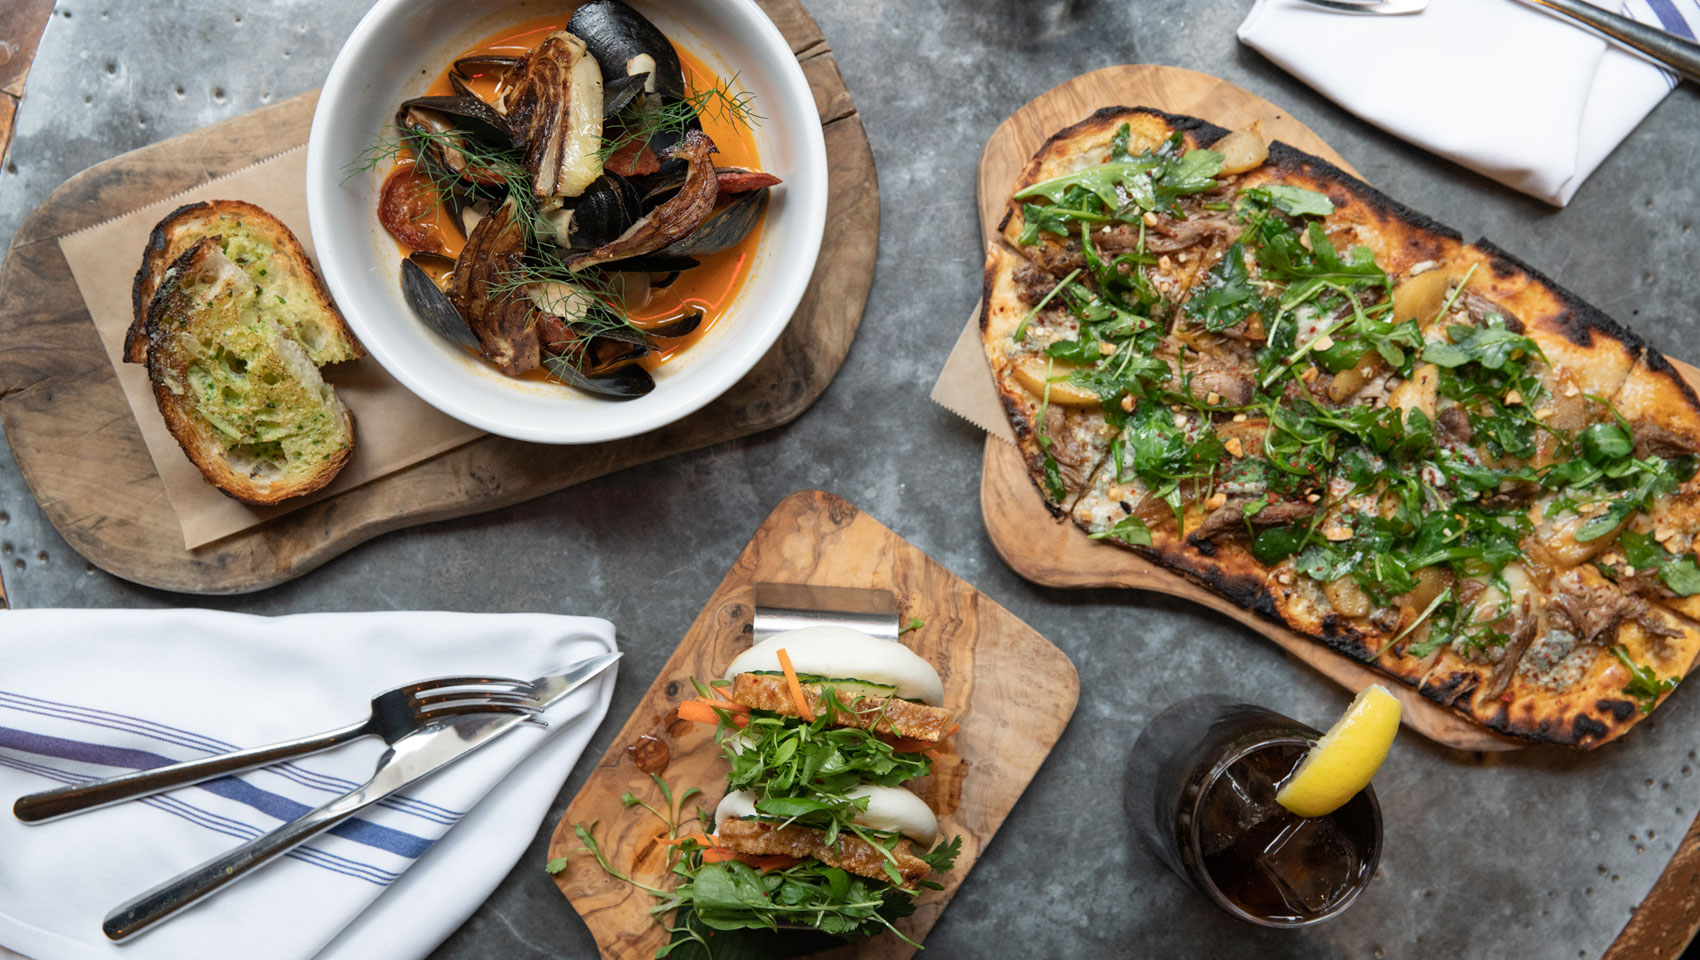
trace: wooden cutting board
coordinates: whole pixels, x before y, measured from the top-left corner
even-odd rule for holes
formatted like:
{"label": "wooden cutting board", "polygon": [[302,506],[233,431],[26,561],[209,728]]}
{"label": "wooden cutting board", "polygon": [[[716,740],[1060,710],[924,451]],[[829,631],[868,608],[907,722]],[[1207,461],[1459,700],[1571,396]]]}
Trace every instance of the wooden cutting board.
{"label": "wooden cutting board", "polygon": [[[637,437],[604,444],[570,447],[537,445],[491,436],[201,548],[186,550],[175,515],[58,245],[58,237],[158,200],[305,142],[317,96],[314,92],[114,158],[76,175],[51,194],[22,224],[0,268],[0,419],[21,472],[55,529],[85,558],[115,575],[147,585],[192,593],[240,593],[292,579],[371,537],[396,529],[506,506],[625,468],[775,427],[795,419],[822,393],[847,355],[871,285],[878,245],[879,201],[873,157],[858,115],[822,33],[797,0],[758,0],[792,46],[812,87],[826,142],[830,182],[827,230],[813,279],[786,332],[753,370],[721,398],[680,423]],[[142,251],[113,251],[114,269],[133,272]]]}
{"label": "wooden cutting board", "polygon": [[[665,870],[664,826],[640,807],[625,807],[620,798],[628,791],[655,805],[660,795],[646,770],[658,771],[676,793],[693,785],[705,791],[699,800],[712,811],[725,791],[726,767],[708,726],[676,719],[678,701],[693,696],[690,679],[710,680],[751,643],[754,583],[766,582],[890,589],[897,595],[904,624],[918,617],[925,623],[901,639],[938,669],[961,730],[950,739],[932,777],[916,782],[940,820],[942,837],[962,835],[962,851],[954,870],[939,878],[945,889],[924,893],[916,913],[896,925],[913,940],[925,936],[1049,753],[1072,715],[1078,696],[1078,675],[1067,657],[1033,629],[893,532],[835,495],[807,490],[786,498],[763,522],[570,805],[553,835],[548,857],[567,857],[567,866],[554,879],[591,930],[605,958],[648,960],[667,937],[650,915],[651,896],[609,876],[583,851],[573,825],[600,822],[594,835],[613,866],[653,886]],[[856,957],[904,960],[915,951],[887,933],[853,949]]]}
{"label": "wooden cutting board", "polygon": [[[1227,601],[1220,596],[1125,549],[1093,541],[1072,522],[1055,520],[1045,507],[1014,447],[989,436],[983,450],[981,504],[986,529],[997,551],[1016,572],[1035,583],[1058,588],[1127,587],[1169,594],[1198,602],[1253,628],[1320,672],[1353,691],[1389,679],[1369,667]],[[1055,132],[1105,105],[1146,106],[1202,118],[1233,130],[1261,120],[1265,136],[1323,157],[1355,175],[1356,171],[1313,132],[1270,102],[1213,76],[1171,67],[1126,64],[1081,75],[1037,97],[1000,125],[985,145],[979,168],[978,199],[984,241],[991,243],[1016,177],[1039,146]],[[1501,738],[1400,683],[1386,683],[1405,705],[1404,723],[1436,741],[1461,749],[1490,751],[1518,749],[1524,745]],[[1700,391],[1700,370],[1676,361],[1687,380]]]}

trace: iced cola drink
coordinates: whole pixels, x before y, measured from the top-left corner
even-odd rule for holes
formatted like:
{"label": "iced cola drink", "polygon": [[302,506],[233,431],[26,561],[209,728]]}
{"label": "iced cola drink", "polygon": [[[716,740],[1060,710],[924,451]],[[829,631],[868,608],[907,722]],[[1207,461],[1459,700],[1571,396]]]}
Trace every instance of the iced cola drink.
{"label": "iced cola drink", "polygon": [[1299,818],[1274,800],[1283,780],[1295,770],[1321,732],[1272,711],[1217,696],[1200,696],[1179,702],[1153,719],[1136,743],[1130,766],[1127,803],[1134,825],[1157,854],[1201,893],[1238,918],[1264,926],[1298,926],[1322,920],[1344,910],[1371,880],[1379,857],[1381,841],[1380,811],[1371,788],[1366,788],[1333,813],[1317,818]]}

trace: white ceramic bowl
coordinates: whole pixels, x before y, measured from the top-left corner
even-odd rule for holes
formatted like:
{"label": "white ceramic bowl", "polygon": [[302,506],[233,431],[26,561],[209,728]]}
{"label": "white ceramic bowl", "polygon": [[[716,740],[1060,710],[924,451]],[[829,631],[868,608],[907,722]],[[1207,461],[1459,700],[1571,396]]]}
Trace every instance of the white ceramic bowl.
{"label": "white ceramic bowl", "polygon": [[828,204],[824,138],[807,81],[783,37],[752,0],[636,0],[632,3],[672,40],[755,96],[754,107],[765,119],[754,129],[762,167],[785,181],[774,192],[750,273],[740,294],[701,340],[657,370],[655,391],[634,401],[609,401],[554,383],[510,378],[431,332],[417,319],[400,294],[398,248],[376,220],[375,205],[386,169],[348,176],[346,169],[392,121],[398,102],[419,95],[455,54],[507,26],[578,6],[571,2],[435,0],[380,0],[360,22],[331,67],[310,130],[306,181],[309,219],[319,264],[338,305],[369,352],[399,381],[442,412],[492,433],[529,441],[567,444],[605,441],[643,433],[683,418],[727,391],[764,355],[787,325],[814,271]]}

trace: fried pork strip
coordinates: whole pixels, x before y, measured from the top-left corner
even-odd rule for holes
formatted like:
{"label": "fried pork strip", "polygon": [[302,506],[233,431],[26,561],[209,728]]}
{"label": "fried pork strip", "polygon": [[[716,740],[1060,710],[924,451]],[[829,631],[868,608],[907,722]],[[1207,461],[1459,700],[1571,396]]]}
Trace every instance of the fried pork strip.
{"label": "fried pork strip", "polygon": [[[737,853],[762,856],[779,855],[813,859],[861,876],[882,880],[891,879],[883,867],[888,861],[886,854],[858,837],[841,833],[833,845],[827,845],[823,830],[793,824],[781,826],[757,820],[728,820],[717,830],[716,843]],[[911,887],[930,871],[928,864],[914,854],[907,839],[899,838],[890,855],[905,887]]]}
{"label": "fried pork strip", "polygon": [[[896,698],[857,698],[844,691],[835,691],[838,704],[835,725],[855,727],[902,737],[936,742],[944,738],[949,728],[951,716],[947,710]],[[730,696],[733,701],[754,709],[790,716],[797,716],[797,709],[784,677],[745,673],[734,678]],[[801,690],[812,714],[819,716],[826,712],[826,702],[820,684],[804,683]]]}

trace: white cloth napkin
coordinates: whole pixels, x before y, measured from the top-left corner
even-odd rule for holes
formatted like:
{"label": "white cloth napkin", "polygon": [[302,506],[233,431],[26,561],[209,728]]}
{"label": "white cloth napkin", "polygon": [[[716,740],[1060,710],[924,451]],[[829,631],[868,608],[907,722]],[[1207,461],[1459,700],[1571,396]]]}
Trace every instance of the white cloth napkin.
{"label": "white cloth napkin", "polygon": [[[1567,21],[1515,0],[1432,0],[1424,12],[1401,17],[1336,13],[1300,0],[1258,0],[1238,30],[1238,38],[1351,112],[1393,134],[1523,192],[1559,206],[1567,204],[1585,180],[1676,84],[1675,76]],[[1608,0],[1615,11],[1692,40],[1700,24],[1700,2],[1690,0]]]}
{"label": "white cloth napkin", "polygon": [[9,814],[14,798],[57,785],[314,733],[363,718],[375,694],[413,680],[468,673],[529,679],[556,672],[577,660],[615,648],[613,625],[602,619],[529,614],[388,613],[318,614],[271,618],[197,610],[0,611],[0,943],[37,960],[193,960],[240,957],[244,960],[412,960],[431,951],[489,895],[531,841],[557,792],[607,710],[615,681],[612,668],[547,711],[548,729],[525,725],[260,870],[217,896],[119,947],[106,941],[99,927],[107,911],[148,888],[342,794],[370,777],[383,743],[374,737],[292,763],[40,825],[25,826]]}

